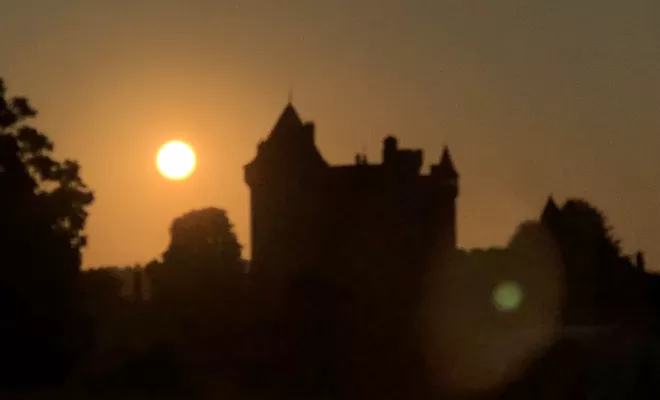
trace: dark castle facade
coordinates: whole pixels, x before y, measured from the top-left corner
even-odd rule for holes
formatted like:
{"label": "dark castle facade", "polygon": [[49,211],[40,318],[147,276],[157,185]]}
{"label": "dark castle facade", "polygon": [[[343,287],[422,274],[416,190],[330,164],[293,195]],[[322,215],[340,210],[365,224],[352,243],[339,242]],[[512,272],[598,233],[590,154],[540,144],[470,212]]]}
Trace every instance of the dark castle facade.
{"label": "dark castle facade", "polygon": [[369,163],[364,155],[357,154],[353,165],[329,165],[315,145],[315,126],[313,122],[303,122],[290,102],[285,108],[268,137],[259,143],[256,158],[245,167],[245,179],[251,194],[251,240],[252,244],[251,273],[257,278],[262,277],[272,288],[304,270],[322,266],[349,274],[358,270],[375,269],[381,274],[408,275],[456,248],[456,200],[459,188],[457,172],[446,146],[437,163],[432,165],[428,174],[422,172],[423,150],[400,149],[395,137],[384,138],[381,164]]}
{"label": "dark castle facade", "polygon": [[[523,225],[507,248],[464,258],[456,249],[456,201],[459,190],[459,177],[447,147],[424,174],[422,150],[401,149],[393,136],[384,138],[381,163],[370,163],[359,153],[351,165],[329,165],[316,147],[314,123],[302,121],[292,104],[287,105],[267,138],[259,144],[256,158],[245,167],[245,178],[251,192],[252,254],[249,280],[257,306],[255,330],[264,376],[273,378],[286,394],[295,389],[301,396],[285,398],[313,398],[320,393],[332,398],[386,398],[391,399],[436,398],[463,374],[471,385],[507,363],[520,363],[520,348],[535,354],[546,340],[514,343],[515,351],[499,344],[522,328],[554,327],[559,315],[565,326],[601,326],[603,321],[632,320],[629,310],[642,309],[645,301],[635,293],[646,290],[631,263],[620,256],[603,229],[602,237],[585,235],[602,217],[585,202],[568,202],[560,209],[550,197],[538,224]],[[526,288],[526,301],[519,313],[500,316],[491,307],[491,290],[501,279],[514,277]],[[472,362],[476,354],[467,348],[484,349],[483,368],[474,368]],[[453,265],[475,275],[452,274]],[[472,265],[493,267],[479,269],[490,273],[478,274]],[[447,297],[434,295],[457,286]],[[462,320],[466,310],[477,313]],[[461,357],[469,357],[469,362],[455,362]],[[616,292],[617,307],[610,300]]]}

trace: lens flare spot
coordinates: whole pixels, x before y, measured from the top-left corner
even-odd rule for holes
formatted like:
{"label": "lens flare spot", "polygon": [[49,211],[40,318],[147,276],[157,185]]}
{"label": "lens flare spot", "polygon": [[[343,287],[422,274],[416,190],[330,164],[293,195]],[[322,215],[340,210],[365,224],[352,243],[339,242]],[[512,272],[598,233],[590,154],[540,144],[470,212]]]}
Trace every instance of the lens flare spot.
{"label": "lens flare spot", "polygon": [[492,298],[494,306],[498,311],[505,312],[511,312],[517,310],[522,303],[524,295],[522,289],[518,283],[513,281],[505,281],[500,283],[494,288]]}

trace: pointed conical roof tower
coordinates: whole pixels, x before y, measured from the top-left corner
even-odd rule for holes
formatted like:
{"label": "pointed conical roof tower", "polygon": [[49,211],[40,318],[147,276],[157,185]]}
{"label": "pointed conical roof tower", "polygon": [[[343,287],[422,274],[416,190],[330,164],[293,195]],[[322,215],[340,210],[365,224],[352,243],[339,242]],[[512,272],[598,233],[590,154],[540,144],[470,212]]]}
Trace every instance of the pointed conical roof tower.
{"label": "pointed conical roof tower", "polygon": [[284,109],[280,115],[271,132],[269,137],[273,138],[293,133],[297,133],[303,126],[303,123],[298,113],[290,101]]}
{"label": "pointed conical roof tower", "polygon": [[245,166],[245,181],[251,186],[261,179],[271,179],[264,177],[277,175],[277,177],[290,176],[313,175],[321,168],[326,168],[328,165],[320,154],[315,144],[314,138],[315,128],[313,122],[303,122],[292,103],[288,102],[281,113],[266,139],[260,142],[257,148],[257,153],[253,161]]}
{"label": "pointed conical roof tower", "polygon": [[543,225],[550,226],[556,222],[560,215],[560,211],[552,195],[549,195],[542,213],[540,220]]}
{"label": "pointed conical roof tower", "polygon": [[458,178],[458,174],[455,167],[452,159],[451,154],[447,146],[444,146],[443,152],[441,157],[441,161],[437,167],[437,172],[441,177],[446,178],[450,178],[454,179]]}

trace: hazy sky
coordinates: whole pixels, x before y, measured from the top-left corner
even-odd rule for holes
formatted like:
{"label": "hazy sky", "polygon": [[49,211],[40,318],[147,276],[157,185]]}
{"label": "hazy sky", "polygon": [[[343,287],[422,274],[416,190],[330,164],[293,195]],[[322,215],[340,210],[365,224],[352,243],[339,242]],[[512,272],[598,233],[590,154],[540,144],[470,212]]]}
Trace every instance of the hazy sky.
{"label": "hazy sky", "polygon": [[[41,114],[35,124],[54,139],[58,156],[80,160],[83,176],[97,195],[88,224],[89,241],[84,266],[145,262],[160,255],[167,245],[170,220],[191,209],[209,206],[227,208],[241,241],[249,249],[248,191],[243,179],[243,166],[254,157],[257,142],[266,136],[286,102],[290,87],[294,87],[294,102],[303,118],[317,121],[317,145],[330,162],[352,162],[355,152],[365,148],[371,161],[380,161],[381,138],[394,132],[403,146],[424,148],[426,165],[437,160],[445,143],[449,145],[462,178],[459,202],[459,244],[465,248],[504,244],[520,221],[537,216],[550,192],[562,201],[567,197],[584,197],[605,212],[628,251],[647,250],[651,264],[660,262],[660,2],[656,0],[487,0],[278,0],[228,1],[185,0],[21,0],[0,4],[0,72],[11,93],[27,95]],[[155,152],[164,141],[175,138],[190,141],[198,153],[198,170],[185,182],[165,181],[155,169]]]}

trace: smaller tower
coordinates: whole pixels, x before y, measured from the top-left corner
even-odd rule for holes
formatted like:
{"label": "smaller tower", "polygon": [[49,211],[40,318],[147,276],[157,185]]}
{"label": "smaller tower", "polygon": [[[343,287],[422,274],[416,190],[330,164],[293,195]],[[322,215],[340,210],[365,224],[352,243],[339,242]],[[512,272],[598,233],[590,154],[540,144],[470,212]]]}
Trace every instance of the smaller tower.
{"label": "smaller tower", "polygon": [[561,212],[554,199],[552,195],[548,196],[548,197],[540,218],[541,224],[553,233],[555,233],[559,226]]}
{"label": "smaller tower", "polygon": [[395,165],[398,151],[398,142],[396,138],[392,136],[389,136],[384,139],[383,144],[383,150],[382,159],[384,165]]}
{"label": "smaller tower", "polygon": [[439,163],[431,166],[431,175],[439,195],[438,202],[438,216],[435,222],[440,228],[440,236],[441,246],[445,249],[455,249],[457,245],[456,199],[459,191],[459,175],[454,165],[449,148],[445,146]]}
{"label": "smaller tower", "polygon": [[458,196],[458,180],[459,176],[454,165],[450,152],[447,146],[445,146],[441,158],[440,163],[436,166],[432,167],[432,175],[436,175],[441,181],[441,185],[451,191],[455,191],[454,197]]}

